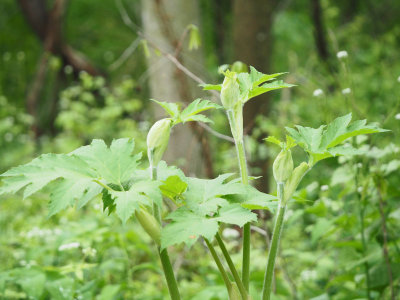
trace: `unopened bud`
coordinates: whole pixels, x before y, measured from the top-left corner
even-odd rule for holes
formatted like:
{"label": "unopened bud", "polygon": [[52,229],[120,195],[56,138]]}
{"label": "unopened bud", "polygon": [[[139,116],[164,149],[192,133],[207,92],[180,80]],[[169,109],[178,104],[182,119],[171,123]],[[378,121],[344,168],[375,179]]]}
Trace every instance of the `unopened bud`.
{"label": "unopened bud", "polygon": [[135,214],[136,217],[139,222],[148,235],[155,241],[157,245],[160,245],[161,237],[161,230],[160,225],[157,221],[154,216],[145,210],[145,209],[141,208],[141,209],[136,211]]}
{"label": "unopened bud", "polygon": [[294,166],[292,157],[291,152],[290,150],[282,150],[278,155],[275,160],[273,164],[273,173],[275,180],[277,183],[284,182],[289,178],[293,171]]}
{"label": "unopened bud", "polygon": [[302,162],[301,164],[294,169],[289,179],[285,184],[284,192],[284,196],[283,200],[285,204],[289,199],[290,199],[296,190],[300,182],[310,167],[309,166],[306,162]]}
{"label": "unopened bud", "polygon": [[237,73],[248,72],[248,68],[247,65],[240,61],[236,61],[232,64],[231,69],[232,71]]}
{"label": "unopened bud", "polygon": [[158,121],[152,126],[148,133],[147,138],[147,143],[148,153],[149,159],[152,165],[156,166],[161,159],[165,151],[169,141],[170,133],[171,129],[172,121],[171,119],[166,118]]}
{"label": "unopened bud", "polygon": [[240,93],[239,85],[237,81],[237,74],[228,70],[225,74],[225,78],[222,85],[221,94],[221,101],[223,106],[226,110],[234,108],[236,103],[239,101]]}

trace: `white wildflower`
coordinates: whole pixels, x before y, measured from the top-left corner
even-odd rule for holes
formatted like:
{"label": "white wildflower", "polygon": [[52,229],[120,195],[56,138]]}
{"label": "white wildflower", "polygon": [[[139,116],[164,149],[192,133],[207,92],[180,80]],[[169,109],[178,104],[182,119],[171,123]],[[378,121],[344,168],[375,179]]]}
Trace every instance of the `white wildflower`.
{"label": "white wildflower", "polygon": [[398,82],[400,82],[400,75],[397,79]]}
{"label": "white wildflower", "polygon": [[91,256],[94,257],[96,255],[97,251],[96,249],[89,247],[84,248],[82,249],[82,253],[87,256]]}
{"label": "white wildflower", "polygon": [[342,94],[344,95],[349,94],[351,93],[351,89],[350,88],[346,88],[342,90]]}
{"label": "white wildflower", "polygon": [[300,276],[303,280],[307,281],[309,280],[313,280],[317,278],[317,272],[314,270],[305,270],[301,272]]}
{"label": "white wildflower", "polygon": [[68,244],[64,244],[60,246],[59,246],[58,250],[61,251],[63,251],[73,249],[80,247],[80,243],[78,242],[73,242]]}
{"label": "white wildflower", "polygon": [[322,95],[323,95],[323,90],[321,89],[316,89],[315,91],[314,89],[313,95],[314,97],[318,97]]}
{"label": "white wildflower", "polygon": [[400,113],[399,113],[395,115],[395,119],[398,120],[400,120]]}
{"label": "white wildflower", "polygon": [[357,189],[358,194],[359,193],[362,193],[363,189],[362,185],[361,187],[360,185]]}
{"label": "white wildflower", "polygon": [[339,59],[346,58],[348,57],[348,55],[347,51],[343,50],[341,52],[340,50],[337,54],[337,58]]}
{"label": "white wildflower", "polygon": [[237,230],[230,228],[225,228],[222,233],[222,236],[225,238],[238,238],[240,234],[239,233]]}
{"label": "white wildflower", "polygon": [[322,190],[320,191],[326,191],[330,188],[329,187],[328,185],[322,185],[320,189]]}

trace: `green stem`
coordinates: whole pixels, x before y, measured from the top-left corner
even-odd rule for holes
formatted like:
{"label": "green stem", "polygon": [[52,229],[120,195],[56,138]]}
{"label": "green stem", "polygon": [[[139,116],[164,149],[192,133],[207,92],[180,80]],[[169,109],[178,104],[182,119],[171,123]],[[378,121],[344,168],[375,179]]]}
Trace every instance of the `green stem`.
{"label": "green stem", "polygon": [[264,281],[262,295],[262,300],[269,300],[272,288],[272,278],[273,278],[275,262],[281,234],[283,226],[284,216],[286,208],[286,203],[283,203],[282,199],[284,191],[284,183],[278,183],[278,196],[279,202],[278,213],[275,222],[272,238],[268,255],[267,265],[264,277]]}
{"label": "green stem", "polygon": [[[172,300],[181,300],[180,295],[173,269],[171,263],[167,249],[161,250],[159,247],[158,250],[163,269],[167,284],[170,296]],[[153,202],[153,214],[156,219],[161,227],[161,216],[159,207]],[[150,178],[153,180],[157,178],[157,169],[150,160]]]}
{"label": "green stem", "polygon": [[169,292],[171,299],[172,300],[179,300],[181,299],[178,287],[170,260],[167,250],[167,249],[160,251],[160,247],[158,250],[164,273],[166,279]]}
{"label": "green stem", "polygon": [[247,300],[248,298],[247,292],[243,283],[241,280],[239,275],[228,252],[222,239],[218,233],[217,233],[215,237],[220,248],[232,274],[242,297],[243,299]]}
{"label": "green stem", "polygon": [[231,287],[231,282],[224,268],[220,259],[217,254],[215,249],[212,245],[208,240],[209,239],[204,238],[206,244],[209,249],[212,256],[218,268],[218,269],[222,276],[225,284],[228,291],[228,293],[230,293]]}
{"label": "green stem", "polygon": [[[235,112],[232,110],[228,110],[227,113],[233,137],[234,137],[241,178],[242,183],[245,185],[249,184],[247,164],[243,138],[243,122],[242,116],[235,118]],[[250,244],[251,231],[250,227],[250,223],[244,224],[243,233],[243,246],[242,269],[242,281],[244,286],[247,292],[249,290],[250,268],[250,253],[251,249]],[[243,113],[241,111],[237,113]]]}
{"label": "green stem", "polygon": [[[159,223],[161,224],[161,218],[160,209],[157,205],[157,204],[153,202],[153,212],[154,216]],[[157,179],[157,167],[150,163],[150,179],[155,180]]]}

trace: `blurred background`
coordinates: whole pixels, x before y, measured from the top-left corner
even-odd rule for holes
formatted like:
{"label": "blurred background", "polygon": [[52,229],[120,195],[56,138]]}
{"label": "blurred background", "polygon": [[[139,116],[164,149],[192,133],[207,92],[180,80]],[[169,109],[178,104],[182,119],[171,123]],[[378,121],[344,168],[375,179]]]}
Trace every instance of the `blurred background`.
{"label": "blurred background", "polygon": [[[245,133],[251,176],[263,176],[254,183],[263,192],[275,193],[270,174],[271,164],[278,150],[262,141],[269,135],[284,137],[284,126],[302,125],[316,127],[351,111],[354,118],[377,122],[391,132],[352,141],[367,152],[365,156],[345,159],[331,159],[318,165],[307,177],[289,210],[277,265],[274,299],[398,299],[400,292],[400,160],[399,156],[400,106],[400,2],[393,0],[302,0],[197,0],[101,0],[1,0],[0,5],[0,173],[46,152],[68,152],[98,137],[109,142],[114,138],[131,137],[136,140],[136,150],[145,152],[145,140],[148,129],[163,114],[149,99],[187,103],[198,97],[220,101],[211,94],[201,90],[199,83],[220,83],[219,66],[240,61],[265,73],[288,72],[285,81],[298,86],[258,97],[245,106]],[[79,212],[73,208],[50,219],[46,219],[48,198],[47,194],[37,194],[23,201],[20,196],[0,195],[0,299],[168,299],[154,247],[133,219],[123,226],[116,216],[103,214],[100,199]],[[224,172],[237,172],[234,146],[220,135],[230,135],[225,115],[219,110],[210,116],[215,122],[209,126],[178,126],[173,133],[166,160],[179,166],[189,175],[212,178]],[[227,299],[224,284],[205,247],[200,242],[190,249],[182,246],[170,250],[184,299]],[[256,300],[261,289],[272,218],[270,214],[260,214],[259,230],[253,234],[252,279],[251,293]],[[231,250],[238,253],[234,262],[240,267],[239,228],[227,228],[223,233]],[[300,160],[300,151],[293,156]]]}

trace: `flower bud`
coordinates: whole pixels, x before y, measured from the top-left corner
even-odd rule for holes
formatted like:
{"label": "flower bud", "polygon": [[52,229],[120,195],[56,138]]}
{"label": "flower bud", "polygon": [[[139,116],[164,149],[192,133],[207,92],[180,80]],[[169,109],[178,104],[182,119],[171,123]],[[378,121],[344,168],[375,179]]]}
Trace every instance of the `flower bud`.
{"label": "flower bud", "polygon": [[309,166],[306,162],[302,162],[301,164],[294,169],[289,179],[285,184],[283,201],[285,203],[291,198],[293,194],[296,190],[300,182],[310,167]]}
{"label": "flower bud", "polygon": [[232,64],[231,69],[232,71],[237,73],[248,72],[248,68],[247,65],[240,61],[236,61]]}
{"label": "flower bud", "polygon": [[170,133],[172,125],[172,119],[166,118],[158,121],[152,126],[148,133],[147,137],[147,141],[148,155],[150,162],[155,167],[161,159],[165,151],[169,141]]}
{"label": "flower bud", "polygon": [[221,95],[221,101],[223,106],[226,110],[234,108],[236,103],[239,101],[240,96],[240,92],[239,85],[237,82],[237,74],[228,70],[229,71],[226,71],[224,80],[222,84]]}
{"label": "flower bud", "polygon": [[290,150],[282,150],[278,155],[275,160],[273,164],[273,173],[275,180],[277,183],[286,181],[290,176],[292,172],[294,167],[291,152]]}
{"label": "flower bud", "polygon": [[161,230],[160,225],[157,221],[153,215],[146,211],[146,209],[142,208],[141,209],[136,211],[135,214],[136,217],[139,222],[148,235],[155,241],[157,245],[160,245],[161,237]]}

